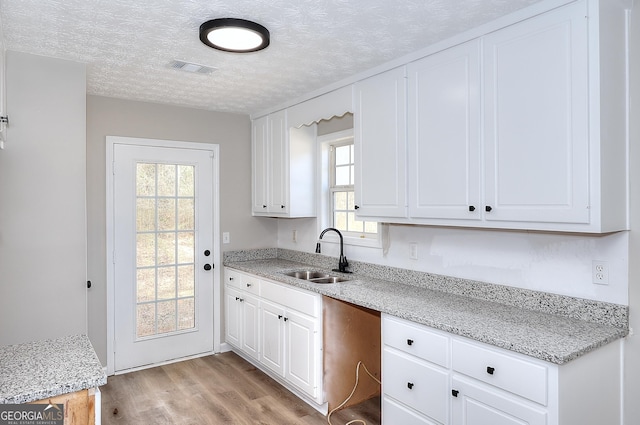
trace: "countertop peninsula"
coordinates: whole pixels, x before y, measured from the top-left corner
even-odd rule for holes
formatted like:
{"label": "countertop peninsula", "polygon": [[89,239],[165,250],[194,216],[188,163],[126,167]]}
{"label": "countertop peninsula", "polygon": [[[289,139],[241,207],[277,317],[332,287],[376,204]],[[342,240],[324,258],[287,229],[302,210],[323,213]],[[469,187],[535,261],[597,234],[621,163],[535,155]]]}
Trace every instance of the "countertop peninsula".
{"label": "countertop peninsula", "polygon": [[12,345],[0,347],[0,404],[14,404],[25,403],[96,387],[106,384],[107,378],[102,366],[87,336],[83,335],[74,335],[65,337]]}

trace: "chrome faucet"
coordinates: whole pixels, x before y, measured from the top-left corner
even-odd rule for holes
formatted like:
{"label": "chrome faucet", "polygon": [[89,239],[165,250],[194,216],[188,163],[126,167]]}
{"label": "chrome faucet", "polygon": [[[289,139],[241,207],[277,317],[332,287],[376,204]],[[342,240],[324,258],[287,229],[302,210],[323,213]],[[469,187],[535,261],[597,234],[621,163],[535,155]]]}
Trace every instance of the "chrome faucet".
{"label": "chrome faucet", "polygon": [[[346,258],[343,253],[343,237],[340,231],[335,228],[326,228],[320,233],[319,240],[321,240],[326,232],[331,231],[335,231],[338,235],[340,239],[340,255],[339,260],[338,269],[334,269],[332,270],[344,273],[352,273],[346,270],[349,264]],[[321,246],[320,241],[317,241],[315,253],[321,253]]]}

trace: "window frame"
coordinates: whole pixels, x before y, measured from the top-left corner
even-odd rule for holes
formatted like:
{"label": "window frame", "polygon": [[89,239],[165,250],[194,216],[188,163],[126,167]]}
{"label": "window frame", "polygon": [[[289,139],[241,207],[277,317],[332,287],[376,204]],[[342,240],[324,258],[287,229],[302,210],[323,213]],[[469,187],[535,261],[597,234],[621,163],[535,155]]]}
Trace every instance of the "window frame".
{"label": "window frame", "polygon": [[[328,227],[333,227],[333,192],[334,194],[333,181],[334,177],[332,171],[335,169],[334,156],[331,150],[331,146],[342,146],[354,143],[354,133],[353,129],[349,129],[318,136],[317,138],[319,153],[319,177],[320,187],[318,193],[318,233]],[[351,233],[342,232],[345,245],[361,246],[365,247],[382,248],[381,235],[381,228],[380,223],[377,223],[378,230],[376,234],[355,232]],[[339,243],[339,237],[333,232],[329,232],[323,237],[323,241],[335,243]],[[349,186],[341,186],[341,188],[351,188],[350,184]],[[355,193],[355,184],[352,188]]]}

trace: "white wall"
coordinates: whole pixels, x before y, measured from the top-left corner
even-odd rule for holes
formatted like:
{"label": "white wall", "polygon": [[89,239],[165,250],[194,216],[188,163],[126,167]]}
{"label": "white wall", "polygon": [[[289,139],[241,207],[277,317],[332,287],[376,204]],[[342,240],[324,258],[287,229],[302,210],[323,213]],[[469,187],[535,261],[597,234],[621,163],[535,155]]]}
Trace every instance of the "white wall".
{"label": "white wall", "polygon": [[87,330],[86,311],[85,140],[85,127],[86,77],[84,64],[9,51],[6,58],[7,76],[7,111],[11,121],[6,133],[5,149],[0,151],[0,345],[10,344],[74,334],[85,334]]}
{"label": "white wall", "polygon": [[[602,236],[574,235],[536,232],[397,225],[390,225],[390,245],[388,254],[383,256],[382,249],[345,246],[345,255],[350,259],[486,282],[626,305],[628,300],[627,251],[628,231]],[[280,219],[278,227],[278,247],[313,253],[319,233],[315,219],[288,220]],[[608,262],[610,267],[610,284],[606,286],[592,284],[592,260],[603,260]],[[337,245],[323,242],[323,255],[338,256],[339,250]],[[418,260],[409,259],[410,243],[418,243]],[[292,231],[297,229],[297,242],[292,241]]]}
{"label": "white wall", "polygon": [[230,232],[231,243],[221,245],[223,251],[231,250],[274,247],[277,231],[277,222],[270,218],[256,218],[251,216],[251,128],[248,116],[242,115],[132,101],[96,96],[87,96],[87,203],[88,225],[88,277],[93,281],[93,287],[88,293],[89,319],[89,336],[102,363],[106,364],[107,323],[106,310],[106,205],[105,201],[106,157],[106,135],[211,143],[220,145],[220,220],[221,232]]}

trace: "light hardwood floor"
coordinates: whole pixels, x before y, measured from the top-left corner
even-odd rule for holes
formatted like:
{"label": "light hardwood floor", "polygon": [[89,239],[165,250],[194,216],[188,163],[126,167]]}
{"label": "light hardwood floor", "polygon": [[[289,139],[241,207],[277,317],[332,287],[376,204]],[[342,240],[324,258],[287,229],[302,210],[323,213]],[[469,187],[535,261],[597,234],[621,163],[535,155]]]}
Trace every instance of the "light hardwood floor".
{"label": "light hardwood floor", "polygon": [[[316,425],[327,425],[327,419],[262,372],[232,352],[228,352],[116,376],[109,377],[106,385],[102,387],[102,425],[160,425],[164,424],[181,425],[231,424],[236,425],[287,425],[291,424]],[[367,425],[380,425],[380,398],[375,398],[350,408],[336,412],[331,417],[332,425],[343,425],[354,419],[364,419]]]}

